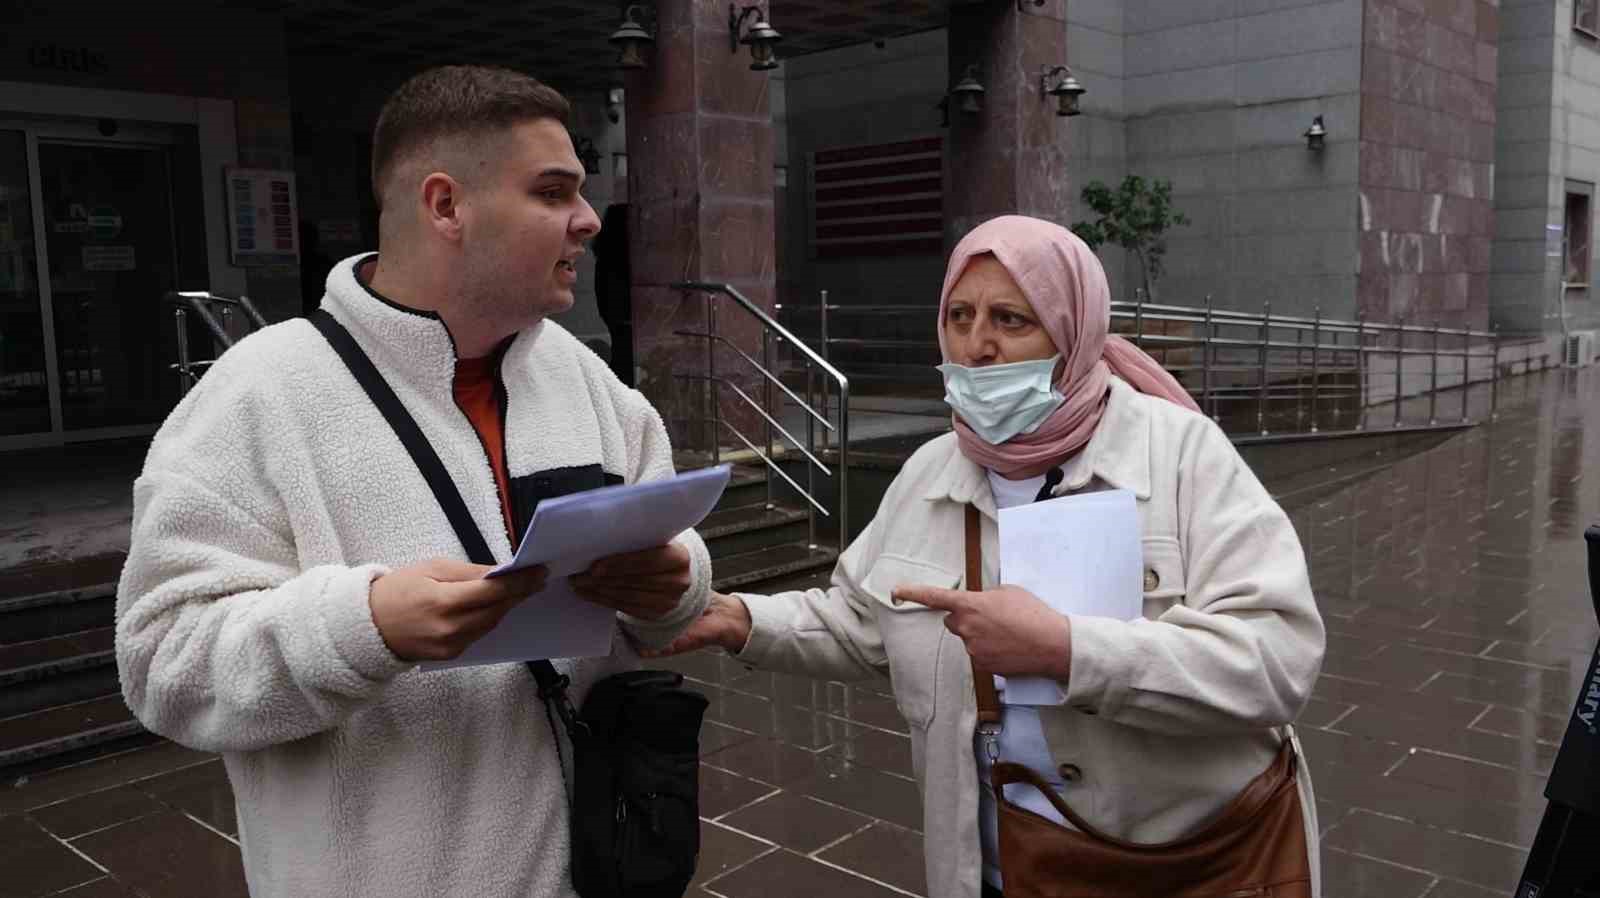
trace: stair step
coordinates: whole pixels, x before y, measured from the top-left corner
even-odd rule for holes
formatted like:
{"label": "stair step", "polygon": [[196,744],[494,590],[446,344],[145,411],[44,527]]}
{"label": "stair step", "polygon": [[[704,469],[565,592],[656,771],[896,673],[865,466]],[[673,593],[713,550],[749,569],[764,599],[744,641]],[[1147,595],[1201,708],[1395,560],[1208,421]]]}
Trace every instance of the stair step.
{"label": "stair step", "polygon": [[0,599],[0,646],[31,642],[108,627],[114,624],[116,582],[103,582],[53,591]]}
{"label": "stair step", "polygon": [[0,719],[119,693],[120,689],[114,651],[114,628],[106,627],[31,642],[0,646]]}
{"label": "stair step", "polygon": [[721,511],[764,502],[766,497],[766,477],[764,469],[745,465],[735,465],[731,471],[730,480],[718,502],[714,511]]}
{"label": "stair step", "polygon": [[134,717],[119,694],[21,715],[0,719],[0,769],[8,769],[54,757],[80,753],[144,735],[146,731]]}
{"label": "stair step", "polygon": [[724,592],[760,585],[783,578],[819,570],[831,570],[837,559],[836,551],[823,547],[811,548],[804,542],[793,542],[755,551],[727,556],[716,561],[713,566],[714,578],[713,589]]}
{"label": "stair step", "polygon": [[696,529],[706,543],[714,560],[805,539],[808,532],[808,516],[806,512],[780,506],[769,508],[762,503],[713,512]]}

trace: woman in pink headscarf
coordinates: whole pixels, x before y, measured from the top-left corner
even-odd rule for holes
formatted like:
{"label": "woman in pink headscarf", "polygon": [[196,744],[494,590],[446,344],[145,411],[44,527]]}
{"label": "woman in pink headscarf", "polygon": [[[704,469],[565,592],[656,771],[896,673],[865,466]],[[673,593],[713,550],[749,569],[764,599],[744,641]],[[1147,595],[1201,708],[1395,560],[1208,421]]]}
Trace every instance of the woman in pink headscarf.
{"label": "woman in pink headscarf", "polygon": [[[1280,774],[1288,784],[1274,794],[1292,803],[1300,873],[1282,874],[1260,894],[1304,896],[1319,893],[1317,833],[1310,778],[1289,726],[1305,704],[1320,667],[1325,641],[1299,541],[1289,521],[1213,422],[1201,414],[1182,387],[1143,352],[1109,333],[1109,293],[1102,265],[1082,241],[1057,225],[1016,215],[989,220],[960,242],[949,263],[940,302],[939,337],[955,431],[921,446],[891,484],[873,521],[840,558],[829,588],[772,595],[716,596],[705,616],[668,651],[718,646],[756,667],[849,681],[889,676],[898,707],[910,726],[915,772],[922,787],[927,881],[932,898],[1000,895],[1009,869],[1018,884],[1058,874],[1085,895],[1132,894],[1113,861],[1086,863],[1025,857],[996,833],[1001,819],[1064,825],[1063,805],[1109,846],[1187,844],[1210,837],[1239,811],[1242,792]],[[1137,513],[1141,582],[1127,584],[1129,613],[1106,617],[1062,611],[1073,599],[1002,584],[998,547],[999,509],[1105,490],[1097,499]],[[1034,787],[1006,785],[999,803],[990,780],[994,758],[1032,771]],[[1094,566],[1099,558],[1074,554],[1062,536],[1066,564]],[[1228,894],[1242,894],[1240,873],[1217,873]],[[1209,894],[1174,882],[1158,894]],[[979,714],[985,693],[998,700],[999,712]],[[981,583],[964,576],[969,558],[979,565]],[[969,554],[969,525],[980,550]]]}

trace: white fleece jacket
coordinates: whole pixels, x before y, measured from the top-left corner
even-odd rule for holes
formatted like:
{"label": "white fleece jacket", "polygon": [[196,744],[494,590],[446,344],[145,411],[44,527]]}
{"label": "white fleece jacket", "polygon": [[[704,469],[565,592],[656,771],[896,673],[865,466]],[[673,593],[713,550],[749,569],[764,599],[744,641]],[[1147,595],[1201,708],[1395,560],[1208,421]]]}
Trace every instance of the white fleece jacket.
{"label": "white fleece jacket", "polygon": [[[393,569],[434,557],[466,558],[464,550],[410,456],[330,346],[308,321],[297,319],[262,329],[226,352],[162,425],[135,486],[132,542],[118,591],[116,647],[124,697],[147,728],[193,748],[222,752],[235,793],[247,878],[253,896],[570,896],[567,796],[554,737],[530,673],[518,663],[422,674],[387,650],[367,605],[371,580]],[[506,460],[519,529],[540,499],[612,482],[656,479],[673,473],[669,441],[658,414],[563,328],[547,321],[518,334],[504,357]],[[497,485],[479,437],[453,399],[454,345],[440,318],[386,302],[355,280],[356,256],[334,267],[323,306],[351,331],[434,445],[498,560],[511,557]],[[664,645],[702,611],[709,597],[710,561],[702,541],[691,530],[678,538],[693,557],[693,585],[675,614],[656,623],[622,617],[621,628],[644,645]],[[628,639],[615,639],[612,657],[556,664],[573,679],[575,702],[597,678],[638,664]]]}

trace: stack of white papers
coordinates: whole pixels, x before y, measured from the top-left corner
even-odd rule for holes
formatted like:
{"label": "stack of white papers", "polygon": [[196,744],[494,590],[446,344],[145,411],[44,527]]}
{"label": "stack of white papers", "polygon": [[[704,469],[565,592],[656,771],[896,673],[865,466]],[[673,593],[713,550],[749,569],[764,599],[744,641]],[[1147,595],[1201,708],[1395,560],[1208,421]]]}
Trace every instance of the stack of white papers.
{"label": "stack of white papers", "polygon": [[550,572],[544,589],[508,612],[496,627],[454,660],[422,664],[425,670],[554,658],[596,657],[610,654],[616,611],[579,598],[567,578],[584,571],[597,559],[662,546],[682,532],[698,525],[714,508],[729,479],[731,466],[723,465],[655,481],[605,487],[541,501],[513,560],[485,575],[490,578],[544,563]]}
{"label": "stack of white papers", "polygon": [[[1142,541],[1135,496],[1127,489],[1073,494],[1051,500],[1003,509],[999,512],[1000,582],[1025,588],[1059,612],[1071,616],[1090,616],[1129,620],[1142,616]],[[1056,680],[1031,677],[1006,677],[1004,702],[1022,705],[1060,705],[1066,698]]]}

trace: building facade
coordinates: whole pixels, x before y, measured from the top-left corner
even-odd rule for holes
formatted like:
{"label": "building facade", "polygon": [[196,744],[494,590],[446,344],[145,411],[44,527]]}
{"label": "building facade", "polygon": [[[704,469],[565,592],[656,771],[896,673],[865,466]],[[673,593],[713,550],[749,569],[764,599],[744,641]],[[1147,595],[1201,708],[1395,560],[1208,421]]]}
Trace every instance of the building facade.
{"label": "building facade", "polygon": [[[20,3],[0,16],[0,450],[150,433],[177,397],[175,326],[160,297],[174,288],[248,294],[272,320],[299,314],[309,303],[301,272],[375,245],[376,226],[367,173],[371,127],[382,98],[408,75],[433,63],[480,62],[516,66],[568,93],[596,209],[627,200],[632,342],[640,387],[676,421],[690,417],[706,350],[680,334],[705,325],[707,302],[674,286],[686,280],[726,283],[804,336],[817,335],[822,291],[837,308],[832,330],[925,345],[923,350],[867,350],[840,361],[924,363],[944,257],[952,242],[982,218],[1014,210],[1070,224],[1088,218],[1082,188],[1132,175],[1172,181],[1174,204],[1191,222],[1173,231],[1157,296],[1164,303],[1376,320],[1498,329],[1535,338],[1600,326],[1592,291],[1594,184],[1600,176],[1600,51],[1594,0],[882,0],[772,0],[759,11],[784,37],[777,71],[752,70],[747,27],[722,4],[672,0],[643,4],[427,2],[391,8],[348,1],[257,0],[212,4],[181,0],[134,12],[106,2]],[[641,70],[618,71],[609,37],[630,14],[653,36]],[[602,348],[612,338],[594,305],[592,255],[567,327]],[[1086,90],[1078,116],[1058,117],[1047,76],[1065,64]],[[1112,246],[1102,250],[1117,299],[1132,299],[1139,264]],[[261,234],[236,221],[249,188],[263,192]],[[757,352],[753,318],[720,322],[733,344]],[[976,110],[951,90],[968,75],[984,89]],[[1314,120],[1327,130],[1317,149],[1305,137]]]}

